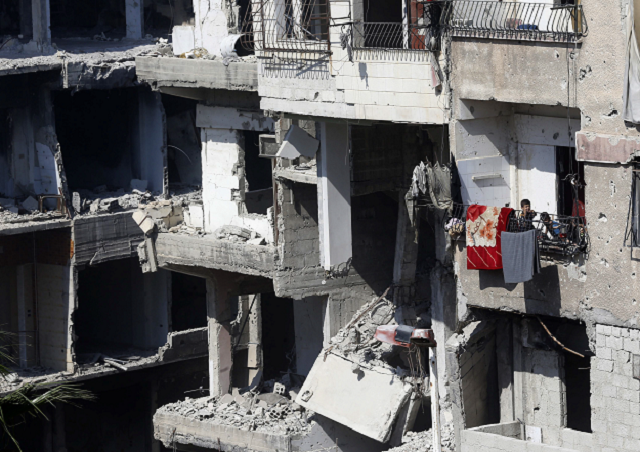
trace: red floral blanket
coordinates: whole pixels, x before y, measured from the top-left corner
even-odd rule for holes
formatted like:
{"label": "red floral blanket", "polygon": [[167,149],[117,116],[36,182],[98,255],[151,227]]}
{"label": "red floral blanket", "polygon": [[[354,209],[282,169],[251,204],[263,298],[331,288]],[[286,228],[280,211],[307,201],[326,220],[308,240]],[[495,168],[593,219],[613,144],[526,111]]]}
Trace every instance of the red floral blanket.
{"label": "red floral blanket", "polygon": [[466,226],[467,262],[467,268],[471,270],[488,269],[486,270],[502,269],[501,238],[501,232],[505,231],[508,224],[508,219],[513,209],[472,205],[467,209]]}

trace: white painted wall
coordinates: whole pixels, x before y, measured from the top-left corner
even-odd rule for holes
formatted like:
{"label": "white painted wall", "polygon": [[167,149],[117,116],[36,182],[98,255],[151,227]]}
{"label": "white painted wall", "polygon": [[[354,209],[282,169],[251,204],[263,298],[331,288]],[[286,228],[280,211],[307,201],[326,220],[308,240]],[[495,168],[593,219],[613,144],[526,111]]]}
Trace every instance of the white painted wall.
{"label": "white painted wall", "polygon": [[[540,145],[521,144],[518,146],[517,183],[517,196],[519,199],[526,198],[530,200],[532,209],[538,212],[546,212],[550,214],[557,214],[557,199],[555,151],[555,147]],[[519,200],[514,208],[520,209]]]}
{"label": "white painted wall", "polygon": [[241,130],[248,130],[272,132],[274,124],[272,119],[268,118],[257,112],[243,111],[231,108],[197,105],[196,126],[201,128],[202,153],[202,171],[204,222],[205,231],[211,233],[221,226],[228,225],[235,225],[248,228],[259,233],[269,243],[273,243],[273,228],[266,215],[248,214],[244,205],[245,185],[244,138]]}
{"label": "white painted wall", "polygon": [[224,0],[194,0],[193,4],[195,12],[195,41],[196,47],[205,48],[210,54],[221,57],[220,46],[221,41],[228,35],[227,24],[227,16],[223,7]]}
{"label": "white painted wall", "polygon": [[[447,104],[446,95],[441,95],[431,83],[431,68],[428,51],[386,52],[374,49],[354,52],[353,62],[349,61],[347,53],[340,45],[340,26],[331,26],[330,35],[331,61],[308,63],[302,67],[298,64],[275,63],[270,60],[259,60],[259,92],[262,108],[311,116],[421,123],[443,124],[449,122],[444,110]],[[348,21],[351,14],[350,1],[331,1],[332,25]]]}
{"label": "white painted wall", "polygon": [[351,199],[349,142],[348,123],[330,123],[322,122],[321,127],[321,148],[317,158],[320,247],[321,260],[326,270],[334,266],[347,262],[352,256],[351,213]]}

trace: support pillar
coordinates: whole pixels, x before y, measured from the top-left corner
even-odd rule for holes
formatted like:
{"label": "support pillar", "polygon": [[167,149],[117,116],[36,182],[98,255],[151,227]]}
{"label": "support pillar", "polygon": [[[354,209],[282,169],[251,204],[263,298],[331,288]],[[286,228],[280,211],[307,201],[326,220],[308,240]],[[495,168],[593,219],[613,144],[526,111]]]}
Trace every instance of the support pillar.
{"label": "support pillar", "polygon": [[325,269],[329,270],[334,266],[345,263],[352,257],[351,210],[351,199],[349,136],[348,123],[325,123],[321,124],[321,150],[317,157],[318,185],[318,205],[321,260]]}
{"label": "support pillar", "polygon": [[125,0],[126,28],[126,38],[131,39],[142,39],[144,35],[144,0]]}
{"label": "support pillar", "polygon": [[33,36],[33,41],[36,42],[40,50],[51,45],[50,16],[50,9],[49,0],[32,0],[32,14]]}
{"label": "support pillar", "polygon": [[36,316],[34,302],[33,277],[33,264],[19,265],[16,272],[17,282],[18,327],[18,338],[19,366],[22,368],[31,367],[36,365],[36,343],[35,338],[37,333],[36,328]]}
{"label": "support pillar", "polygon": [[209,359],[209,384],[211,396],[217,396],[229,393],[231,387],[232,357],[232,350],[230,324],[230,312],[229,293],[233,280],[226,276],[215,273],[207,279],[207,296],[208,337]]}

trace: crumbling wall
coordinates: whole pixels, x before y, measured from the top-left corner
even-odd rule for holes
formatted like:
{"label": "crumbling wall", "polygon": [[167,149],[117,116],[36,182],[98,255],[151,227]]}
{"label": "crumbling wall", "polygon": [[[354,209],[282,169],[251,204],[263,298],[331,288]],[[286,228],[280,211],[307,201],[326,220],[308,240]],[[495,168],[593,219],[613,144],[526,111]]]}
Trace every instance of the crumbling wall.
{"label": "crumbling wall", "polygon": [[482,335],[478,335],[465,345],[464,352],[460,355],[459,362],[461,373],[463,400],[465,416],[465,425],[470,428],[482,425],[496,423],[499,419],[498,381],[496,357],[496,340],[494,328],[487,328]]}

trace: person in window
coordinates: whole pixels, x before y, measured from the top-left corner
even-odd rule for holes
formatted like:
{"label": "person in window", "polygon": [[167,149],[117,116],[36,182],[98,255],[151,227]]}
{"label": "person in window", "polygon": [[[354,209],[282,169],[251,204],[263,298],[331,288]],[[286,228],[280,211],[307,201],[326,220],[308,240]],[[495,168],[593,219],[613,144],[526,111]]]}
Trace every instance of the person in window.
{"label": "person in window", "polygon": [[554,238],[560,236],[559,226],[558,222],[552,220],[549,214],[545,212],[542,212],[540,218],[541,221],[545,227],[545,231],[550,238]]}
{"label": "person in window", "polygon": [[534,210],[531,209],[531,202],[527,199],[522,199],[520,204],[521,208],[521,212],[516,216],[515,221],[515,231],[510,232],[523,232],[534,228],[533,221],[537,214]]}

